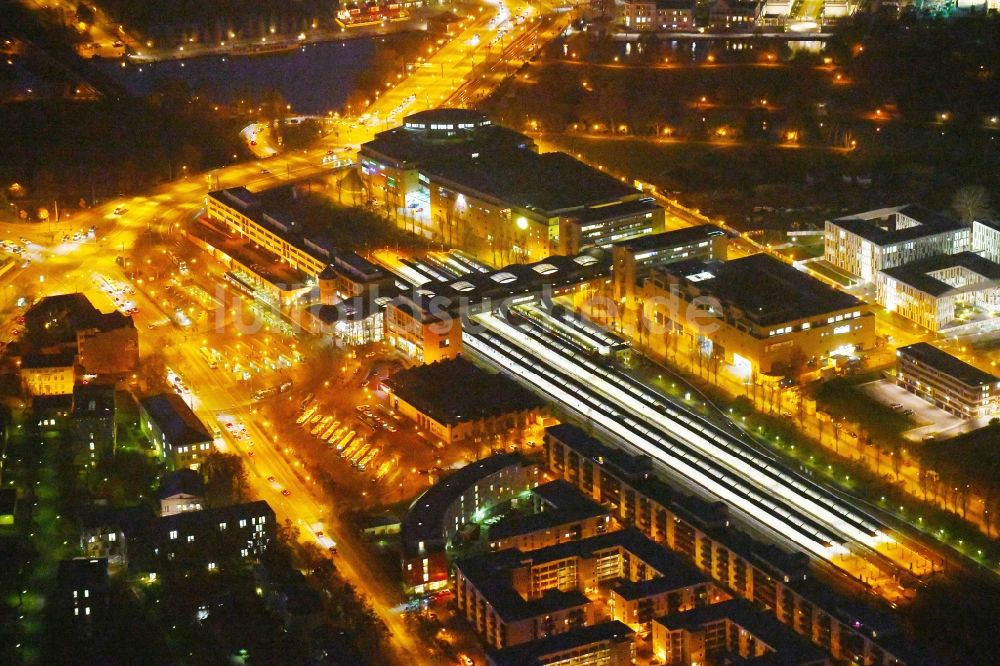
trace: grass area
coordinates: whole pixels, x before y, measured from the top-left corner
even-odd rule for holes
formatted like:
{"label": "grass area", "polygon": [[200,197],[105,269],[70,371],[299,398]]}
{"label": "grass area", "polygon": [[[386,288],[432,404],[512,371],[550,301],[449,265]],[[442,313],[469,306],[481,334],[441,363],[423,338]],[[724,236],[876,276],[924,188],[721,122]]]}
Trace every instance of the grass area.
{"label": "grass area", "polygon": [[[958,515],[915,497],[883,478],[878,477],[865,466],[843,458],[812,440],[803,438],[792,421],[783,417],[765,415],[755,410],[746,397],[732,399],[699,377],[680,372],[660,372],[662,367],[654,364],[638,368],[636,372],[659,390],[718,423],[722,416],[715,409],[707,409],[698,392],[704,395],[730,419],[739,425],[759,443],[787,465],[819,483],[847,492],[913,526],[928,536],[987,566],[997,566],[1000,561],[1000,541],[990,539]],[[844,384],[851,389],[869,377],[864,377]],[[985,467],[983,473],[989,475],[994,468]]]}

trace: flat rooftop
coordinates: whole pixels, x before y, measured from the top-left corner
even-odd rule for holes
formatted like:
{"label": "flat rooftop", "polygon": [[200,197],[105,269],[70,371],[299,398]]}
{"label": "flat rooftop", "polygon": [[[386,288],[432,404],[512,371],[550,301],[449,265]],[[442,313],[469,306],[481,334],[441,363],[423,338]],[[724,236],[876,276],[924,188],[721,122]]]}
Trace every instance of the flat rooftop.
{"label": "flat rooftop", "polygon": [[292,290],[305,287],[309,276],[304,272],[287,264],[271,253],[253,246],[247,239],[231,235],[217,227],[213,220],[200,220],[188,226],[189,233],[227,255],[240,264],[253,271],[256,275],[270,284],[285,290]]}
{"label": "flat rooftop", "polygon": [[477,482],[511,466],[523,466],[529,464],[520,455],[512,453],[493,455],[465,466],[444,478],[427,490],[413,502],[401,523],[400,532],[404,550],[411,555],[417,553],[419,541],[426,544],[441,543],[444,538],[444,516],[450,505]]}
{"label": "flat rooftop", "polygon": [[662,209],[653,197],[642,196],[644,197],[603,205],[583,208],[573,211],[570,217],[582,225],[595,221],[600,221],[634,215],[644,212],[658,211]]}
{"label": "flat rooftop", "polygon": [[704,224],[645,236],[615,243],[613,247],[619,247],[634,253],[646,251],[654,251],[713,239],[726,236],[726,232],[715,225]]}
{"label": "flat rooftop", "polygon": [[452,184],[457,189],[471,190],[508,205],[515,206],[551,217],[572,212],[578,215],[585,215],[580,209],[629,198],[639,198],[643,196],[641,192],[613,177],[589,166],[564,153],[554,152],[541,154],[523,150],[510,150],[505,152],[458,158],[440,159],[423,165],[423,169],[432,181]]}
{"label": "flat rooftop", "polygon": [[455,358],[402,370],[382,382],[401,399],[414,406],[417,410],[440,423],[451,426],[501,415],[543,408],[547,404],[533,393],[505,375],[489,373],[460,356]]}
{"label": "flat rooftop", "polygon": [[41,369],[61,367],[70,367],[74,365],[76,358],[75,352],[59,352],[57,353],[42,353],[24,354],[21,358],[20,368],[23,370],[30,369]]}
{"label": "flat rooftop", "polygon": [[969,227],[961,222],[919,205],[908,204],[899,206],[878,209],[834,219],[831,223],[849,232],[880,246],[890,245],[902,242],[962,229]]}
{"label": "flat rooftop", "polygon": [[410,268],[429,280],[415,289],[417,296],[430,297],[438,296],[457,300],[462,299],[472,302],[480,302],[487,299],[498,300],[523,294],[540,293],[549,288],[557,289],[590,281],[611,274],[611,254],[595,247],[575,255],[554,255],[530,264],[513,264],[486,272],[474,271],[451,280],[439,279],[452,277],[441,272],[439,276],[431,275],[427,268],[421,269],[416,262],[407,263]]}
{"label": "flat rooftop", "polygon": [[613,621],[579,628],[526,643],[489,652],[489,663],[495,666],[540,666],[549,662],[548,656],[599,644],[628,642],[633,640],[635,632],[622,622]]}
{"label": "flat rooftop", "polygon": [[628,528],[576,541],[564,542],[522,554],[522,559],[536,564],[564,559],[569,557],[594,558],[598,552],[614,548],[619,548],[626,551],[659,573],[661,577],[668,577],[677,588],[708,581],[707,577],[680,555],[653,541],[634,528]]}
{"label": "flat rooftop", "polygon": [[420,112],[404,118],[401,126],[376,134],[373,139],[361,145],[359,155],[381,161],[387,160],[398,167],[414,167],[436,159],[453,159],[468,158],[474,155],[491,155],[499,151],[514,150],[534,151],[537,147],[532,139],[513,130],[491,123],[489,119],[475,111],[464,109],[438,109]]}
{"label": "flat rooftop", "polygon": [[645,456],[634,456],[623,450],[609,446],[591,436],[581,428],[571,423],[561,423],[546,428],[546,435],[555,439],[571,448],[583,457],[589,458],[601,465],[610,465],[613,471],[624,479],[644,478],[652,472],[652,466],[651,459]]}
{"label": "flat rooftop", "polygon": [[896,356],[905,356],[955,379],[965,385],[972,387],[992,386],[998,382],[1000,378],[979,369],[946,352],[941,350],[926,342],[921,342],[898,348]]}
{"label": "flat rooftop", "polygon": [[210,192],[208,196],[224,205],[238,210],[257,224],[265,228],[291,245],[308,254],[318,261],[334,265],[336,270],[360,282],[380,279],[385,276],[380,268],[355,253],[338,249],[334,238],[343,239],[343,235],[352,230],[339,228],[357,224],[349,219],[353,213],[350,209],[318,207],[309,204],[308,191],[294,184],[288,184],[254,193],[243,186]]}
{"label": "flat rooftop", "polygon": [[[1000,279],[1000,265],[973,252],[961,252],[956,254],[935,256],[881,271],[886,275],[915,289],[935,297],[939,297],[954,293],[973,291],[986,287],[995,286]],[[957,269],[979,277],[979,280],[969,281],[961,285],[950,284],[932,273]]]}
{"label": "flat rooftop", "polygon": [[509,517],[490,527],[488,533],[490,541],[528,534],[595,517],[609,515],[609,511],[583,494],[572,485],[562,480],[556,480],[534,488],[533,492],[542,502],[542,510],[537,513]]}
{"label": "flat rooftop", "polygon": [[729,621],[744,629],[753,636],[773,649],[779,659],[778,663],[799,663],[826,660],[827,653],[804,638],[766,612],[755,608],[747,601],[740,599],[732,599],[721,603],[711,604],[686,611],[673,613],[658,618],[654,621],[672,630],[696,631],[707,625],[722,621]]}
{"label": "flat rooftop", "polygon": [[457,561],[454,565],[486,599],[504,621],[512,622],[558,611],[587,605],[592,602],[582,593],[576,590],[563,592],[557,589],[549,589],[539,598],[527,600],[520,596],[510,580],[510,572],[523,564],[526,556],[516,549],[509,549]]}
{"label": "flat rooftop", "polygon": [[203,423],[180,396],[174,393],[164,393],[145,398],[139,401],[141,407],[155,422],[166,438],[173,447],[211,442],[213,438]]}
{"label": "flat rooftop", "polygon": [[741,310],[747,318],[760,326],[768,326],[790,321],[824,315],[830,312],[861,306],[862,302],[852,295],[839,291],[771,256],[762,253],[724,262],[713,260],[689,260],[658,267],[653,272],[673,275],[686,287],[692,287],[702,294],[715,297],[725,305]]}

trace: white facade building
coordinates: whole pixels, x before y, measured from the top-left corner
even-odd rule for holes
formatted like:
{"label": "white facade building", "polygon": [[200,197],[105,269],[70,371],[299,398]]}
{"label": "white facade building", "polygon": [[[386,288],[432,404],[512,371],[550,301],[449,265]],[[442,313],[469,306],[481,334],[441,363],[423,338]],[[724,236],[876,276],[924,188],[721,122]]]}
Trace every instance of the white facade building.
{"label": "white facade building", "polygon": [[917,205],[905,205],[870,211],[832,220],[826,222],[824,259],[828,262],[865,282],[873,281],[879,272],[933,256],[953,254],[969,250],[972,242],[972,231],[967,225]]}

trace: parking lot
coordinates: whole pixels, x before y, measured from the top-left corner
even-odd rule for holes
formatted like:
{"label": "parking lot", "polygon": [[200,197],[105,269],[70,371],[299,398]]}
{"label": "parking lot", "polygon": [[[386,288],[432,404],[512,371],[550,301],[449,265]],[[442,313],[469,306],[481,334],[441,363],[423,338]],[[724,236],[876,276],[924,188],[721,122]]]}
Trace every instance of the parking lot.
{"label": "parking lot", "polygon": [[904,414],[914,422],[915,426],[902,434],[906,439],[917,442],[933,438],[944,439],[987,425],[987,418],[965,420],[939,408],[897,385],[890,380],[879,380],[862,385],[860,389],[874,400]]}

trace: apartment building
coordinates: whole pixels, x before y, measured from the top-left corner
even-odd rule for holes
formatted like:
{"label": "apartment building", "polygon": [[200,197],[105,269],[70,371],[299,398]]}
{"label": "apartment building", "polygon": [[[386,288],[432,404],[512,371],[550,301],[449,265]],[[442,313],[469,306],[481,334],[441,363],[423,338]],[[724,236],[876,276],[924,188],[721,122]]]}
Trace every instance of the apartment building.
{"label": "apartment building", "polygon": [[710,503],[683,493],[655,478],[649,457],[632,455],[599,442],[574,425],[562,424],[546,428],[545,451],[549,472],[572,483],[596,501],[610,508],[615,519],[640,531],[650,539],[680,555],[733,596],[750,602],[837,659],[879,666],[899,666],[908,662],[909,649],[894,618],[846,597],[810,578],[808,557],[801,553],[791,553],[757,540],[731,526],[727,506],[721,502]]}
{"label": "apartment building", "polygon": [[176,468],[188,467],[196,469],[212,449],[214,438],[203,423],[191,409],[181,396],[174,393],[164,393],[139,400],[140,429],[153,445],[159,456],[168,460]]}
{"label": "apartment building", "polygon": [[402,547],[401,562],[404,586],[410,594],[420,594],[447,586],[449,569],[446,546],[454,541],[462,528],[480,520],[497,505],[514,500],[538,485],[538,467],[516,454],[497,454],[465,466],[436,483],[413,502],[400,527]]}

